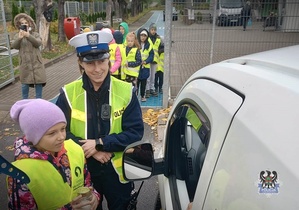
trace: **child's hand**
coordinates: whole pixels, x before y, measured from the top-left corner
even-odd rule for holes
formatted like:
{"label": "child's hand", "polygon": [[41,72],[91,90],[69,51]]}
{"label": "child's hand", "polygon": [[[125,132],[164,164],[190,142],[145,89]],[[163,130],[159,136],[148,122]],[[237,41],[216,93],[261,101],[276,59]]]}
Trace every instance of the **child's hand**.
{"label": "child's hand", "polygon": [[142,65],[143,69],[146,64],[145,60],[144,62],[143,60],[141,64]]}
{"label": "child's hand", "polygon": [[93,192],[90,197],[88,199],[84,198],[82,198],[82,195],[77,196],[77,197],[72,200],[71,205],[73,209],[73,210],[80,209],[83,207],[87,207],[88,206],[90,210],[96,210],[99,203],[99,202],[95,194]]}

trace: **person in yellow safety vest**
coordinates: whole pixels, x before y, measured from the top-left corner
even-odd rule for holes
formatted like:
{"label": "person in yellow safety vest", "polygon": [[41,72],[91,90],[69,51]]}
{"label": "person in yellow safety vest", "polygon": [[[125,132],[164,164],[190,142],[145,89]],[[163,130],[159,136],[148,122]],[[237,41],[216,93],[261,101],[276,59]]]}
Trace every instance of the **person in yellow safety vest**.
{"label": "person in yellow safety vest", "polygon": [[[122,58],[121,55],[120,48],[116,42],[114,38],[113,38],[111,42],[109,44],[110,63],[111,63],[110,73],[114,76],[115,76],[119,79],[120,79],[119,74],[119,69],[121,65]],[[107,32],[112,34],[112,31],[108,28],[103,28],[102,31],[107,31]]]}
{"label": "person in yellow safety vest", "polygon": [[146,83],[150,73],[149,74],[150,68],[150,64],[153,60],[154,56],[154,53],[152,44],[148,41],[149,33],[145,28],[140,28],[137,33],[137,37],[141,48],[142,66],[141,64],[140,68],[137,83],[137,88],[140,93],[141,98],[141,102],[145,102],[146,100],[145,95]]}
{"label": "person in yellow safety vest", "polygon": [[21,138],[17,138],[14,144],[15,150],[15,160],[12,164],[25,173],[29,177],[30,182],[25,184],[20,180],[9,176],[7,177],[8,199],[8,209],[14,210],[18,209],[22,210],[29,209],[58,209],[69,210],[87,207],[93,210],[97,208],[99,202],[100,196],[96,190],[92,190],[90,201],[86,202],[78,192],[81,187],[87,187],[87,192],[92,185],[82,148],[71,139],[66,140],[66,119],[64,113],[54,103],[41,99],[25,99],[16,102],[11,108],[10,113],[12,119],[19,124],[20,128],[25,136]]}
{"label": "person in yellow safety vest", "polygon": [[[125,50],[125,45],[121,42],[123,42],[123,37],[122,33],[118,30],[115,30],[113,33],[113,37],[115,41],[115,42],[117,45],[120,53],[121,59],[121,61],[124,56]],[[125,75],[121,69],[121,63],[119,67],[116,71],[115,70],[112,74],[112,76],[113,76],[119,79],[123,80],[125,79]]]}
{"label": "person in yellow safety vest", "polygon": [[158,61],[159,57],[158,53],[158,49],[161,43],[161,39],[159,35],[157,33],[157,26],[155,23],[151,23],[149,27],[149,39],[152,43],[153,45],[154,55],[154,59],[152,63],[150,65],[150,75],[148,79],[147,78],[146,95],[147,98],[151,96],[158,96],[157,91],[156,93],[154,85],[155,81],[155,75]]}
{"label": "person in yellow safety vest", "polygon": [[100,204],[97,209],[102,209],[103,195],[107,201],[108,209],[126,209],[131,199],[131,193],[134,188],[134,183],[126,181],[122,170],[122,155],[125,148],[130,144],[142,139],[144,132],[144,126],[142,116],[141,108],[134,89],[131,84],[117,79],[110,74],[109,48],[108,44],[113,38],[111,34],[104,31],[96,31],[78,35],[72,38],[68,43],[76,48],[78,59],[79,69],[82,74],[81,78],[64,86],[55,104],[62,109],[67,119],[67,138],[71,138],[77,143],[81,145],[84,151],[94,188],[101,194]]}
{"label": "person in yellow safety vest", "polygon": [[163,91],[164,73],[164,44],[162,43],[159,47],[158,51],[159,57],[159,59],[157,65],[157,70],[155,76],[155,91],[161,93],[162,95]]}
{"label": "person in yellow safety vest", "polygon": [[136,36],[135,33],[131,32],[126,36],[127,44],[125,48],[125,53],[123,58],[122,56],[122,70],[124,73],[126,77],[125,76],[125,81],[133,84],[134,88],[137,88],[137,78],[139,74],[140,66],[142,62],[141,54],[140,50],[140,46]]}

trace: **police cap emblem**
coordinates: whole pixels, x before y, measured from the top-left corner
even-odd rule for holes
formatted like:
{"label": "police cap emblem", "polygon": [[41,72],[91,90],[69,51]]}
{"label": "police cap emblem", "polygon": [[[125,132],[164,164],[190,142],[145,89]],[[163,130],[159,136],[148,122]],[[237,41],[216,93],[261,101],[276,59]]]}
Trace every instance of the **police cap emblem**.
{"label": "police cap emblem", "polygon": [[97,33],[93,33],[91,34],[87,34],[87,41],[89,45],[97,45],[99,41],[98,42],[99,38],[99,37]]}

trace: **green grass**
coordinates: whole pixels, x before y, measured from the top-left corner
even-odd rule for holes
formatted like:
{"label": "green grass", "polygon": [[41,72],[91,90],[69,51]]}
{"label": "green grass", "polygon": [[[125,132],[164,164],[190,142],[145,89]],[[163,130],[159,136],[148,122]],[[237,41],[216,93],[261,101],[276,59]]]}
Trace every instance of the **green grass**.
{"label": "green grass", "polygon": [[50,60],[62,55],[70,52],[74,50],[74,48],[68,44],[68,41],[64,42],[58,42],[58,34],[51,34],[51,38],[53,49],[50,51],[43,51],[42,53],[42,57],[45,59],[50,59]]}

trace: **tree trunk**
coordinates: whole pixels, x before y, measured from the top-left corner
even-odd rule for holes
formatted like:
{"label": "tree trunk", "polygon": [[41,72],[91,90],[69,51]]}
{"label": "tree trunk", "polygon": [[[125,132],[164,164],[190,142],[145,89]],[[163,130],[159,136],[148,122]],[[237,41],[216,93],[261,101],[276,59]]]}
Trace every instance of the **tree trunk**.
{"label": "tree trunk", "polygon": [[127,2],[124,0],[118,0],[119,4],[119,13],[121,18],[123,19],[127,19],[128,17],[127,6]]}
{"label": "tree trunk", "polygon": [[106,21],[109,21],[110,23],[110,27],[112,22],[111,20],[111,16],[112,12],[113,4],[112,0],[107,0],[106,9]]}
{"label": "tree trunk", "polygon": [[47,21],[44,16],[43,13],[51,4],[52,6],[52,0],[33,0],[33,4],[35,8],[36,18],[37,31],[38,31],[41,37],[42,41],[42,50],[46,50],[50,51],[52,48],[50,32],[50,22],[47,22]]}
{"label": "tree trunk", "polygon": [[120,9],[119,4],[117,0],[113,0],[115,11],[114,9],[115,13],[115,16],[118,18],[122,17],[120,15]]}
{"label": "tree trunk", "polygon": [[137,15],[138,15],[138,8],[139,4],[137,0],[132,0],[131,5],[131,17],[133,17]]}
{"label": "tree trunk", "polygon": [[50,30],[50,23],[49,21],[48,23],[43,14],[40,17],[40,24],[39,29],[40,29],[39,33],[42,39],[42,50],[47,51],[53,50],[52,49],[51,43]]}
{"label": "tree trunk", "polygon": [[65,0],[58,0],[58,41],[62,42],[66,42],[66,36],[64,28],[64,21],[65,17],[64,8]]}

